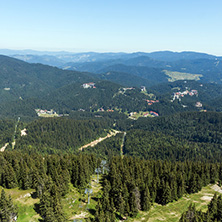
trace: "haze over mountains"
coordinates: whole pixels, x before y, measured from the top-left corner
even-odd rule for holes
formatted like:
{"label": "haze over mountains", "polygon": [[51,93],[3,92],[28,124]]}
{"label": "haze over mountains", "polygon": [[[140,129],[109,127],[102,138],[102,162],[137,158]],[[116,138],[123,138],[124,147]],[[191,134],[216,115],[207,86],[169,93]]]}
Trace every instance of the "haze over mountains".
{"label": "haze over mountains", "polygon": [[[221,101],[222,92],[216,84],[221,84],[222,78],[222,72],[221,57],[201,53],[191,52],[184,52],[178,53],[165,51],[165,52],[144,53],[142,52],[127,54],[128,53],[78,53],[74,54],[66,52],[49,52],[21,51],[0,50],[0,52],[11,55],[9,56],[0,56],[0,107],[1,115],[25,115],[35,116],[36,114],[34,110],[38,108],[49,109],[53,109],[61,113],[69,113],[73,110],[83,109],[89,111],[95,111],[101,109],[122,110],[122,112],[143,111],[148,111],[153,110],[162,115],[173,112],[182,111],[196,110],[195,103],[199,102],[210,110],[221,110],[220,102],[214,105],[213,100]],[[191,90],[198,89],[199,93],[195,98],[183,99],[185,101],[178,103],[169,103],[172,99],[172,95],[178,87],[182,90]],[[146,101],[155,98],[161,100],[160,103],[149,106]],[[95,87],[87,89],[83,88],[83,83],[93,82]],[[145,86],[148,94],[142,94],[140,88],[141,86]],[[127,90],[123,87],[137,87],[132,90]],[[204,87],[200,87],[199,81],[204,84]],[[195,81],[186,83],[184,80]],[[158,84],[164,84],[159,87]],[[208,96],[208,92],[212,93]]]}
{"label": "haze over mountains", "polygon": [[[164,70],[167,70],[171,72],[175,71],[183,73],[196,74],[203,75],[199,78],[205,82],[211,82],[220,83],[221,79],[222,67],[221,62],[222,58],[204,53],[192,52],[179,52],[163,51],[148,53],[141,52],[131,53],[99,53],[91,52],[81,53],[59,52],[41,52],[30,50],[19,51],[9,50],[0,50],[0,53],[31,63],[39,63],[57,67],[63,69],[81,71],[99,74],[105,74],[113,71],[121,73],[128,73],[142,78],[152,80],[146,85],[153,85],[159,82],[166,82],[170,77],[165,74]],[[154,75],[158,80],[157,82],[154,78]],[[183,77],[179,78],[183,80]]]}

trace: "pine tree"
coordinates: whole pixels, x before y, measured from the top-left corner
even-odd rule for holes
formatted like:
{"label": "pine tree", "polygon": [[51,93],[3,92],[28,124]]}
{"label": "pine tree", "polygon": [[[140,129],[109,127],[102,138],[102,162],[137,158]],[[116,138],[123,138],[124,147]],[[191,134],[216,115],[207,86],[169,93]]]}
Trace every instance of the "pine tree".
{"label": "pine tree", "polygon": [[212,220],[216,217],[217,211],[217,197],[216,193],[215,193],[211,201],[208,205],[208,212],[210,216],[210,217]]}
{"label": "pine tree", "polygon": [[17,207],[14,205],[10,196],[8,197],[7,198],[6,194],[4,190],[2,190],[0,198],[0,221],[2,222],[6,222],[10,221],[16,217],[17,217]]}
{"label": "pine tree", "polygon": [[171,202],[172,198],[171,197],[171,190],[169,185],[167,181],[165,187],[163,190],[163,192],[161,200],[161,204],[166,205],[167,203]]}
{"label": "pine tree", "polygon": [[131,217],[135,217],[136,216],[138,212],[138,207],[137,209],[138,205],[136,201],[136,199],[135,192],[131,192],[129,200],[130,211],[130,215]]}
{"label": "pine tree", "polygon": [[8,203],[5,191],[3,189],[1,193],[0,204],[0,221],[4,222],[8,222],[9,220],[8,204]]}
{"label": "pine tree", "polygon": [[149,190],[147,185],[144,190],[142,195],[142,199],[141,203],[142,209],[143,211],[147,211],[150,210],[151,206],[151,200]]}
{"label": "pine tree", "polygon": [[220,194],[217,199],[217,218],[216,216],[217,220],[218,221],[222,221],[222,197]]}

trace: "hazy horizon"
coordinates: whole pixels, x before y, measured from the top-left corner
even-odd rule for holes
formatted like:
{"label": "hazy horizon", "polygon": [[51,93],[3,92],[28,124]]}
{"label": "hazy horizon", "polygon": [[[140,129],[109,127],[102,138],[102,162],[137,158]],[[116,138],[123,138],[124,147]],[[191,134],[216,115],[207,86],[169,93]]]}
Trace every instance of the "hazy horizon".
{"label": "hazy horizon", "polygon": [[220,28],[222,2],[218,0],[212,2],[207,0],[185,1],[167,0],[148,1],[150,0],[128,1],[124,0],[120,1],[114,0],[110,2],[106,2],[99,0],[92,1],[88,0],[78,1],[73,0],[57,1],[50,0],[46,1],[9,0],[1,2],[0,12],[1,29],[0,44],[0,48],[20,50],[23,49],[31,49],[41,51],[101,52],[124,52],[128,53],[135,52],[174,51],[178,52],[185,51],[190,51],[201,52],[216,55],[222,55],[222,42],[221,44],[222,31]]}
{"label": "hazy horizon", "polygon": [[[53,54],[58,54],[62,53],[73,54],[92,53],[105,54],[112,53],[116,54],[121,53],[125,54],[142,53],[148,53],[165,52],[180,53],[187,52],[196,53],[200,53],[221,57],[222,55],[218,55],[210,53],[197,51],[187,51],[189,50],[181,51],[164,50],[148,51],[134,51],[130,52],[118,51],[77,51],[59,50],[45,50],[27,49],[16,49],[4,48],[0,48],[0,54],[4,51],[6,52],[2,54],[8,55],[7,54],[13,55],[13,52],[21,52],[21,54],[25,53],[26,51],[27,55],[33,52],[33,54],[34,56],[36,52],[36,55],[46,53]],[[6,53],[7,52],[9,53]]]}

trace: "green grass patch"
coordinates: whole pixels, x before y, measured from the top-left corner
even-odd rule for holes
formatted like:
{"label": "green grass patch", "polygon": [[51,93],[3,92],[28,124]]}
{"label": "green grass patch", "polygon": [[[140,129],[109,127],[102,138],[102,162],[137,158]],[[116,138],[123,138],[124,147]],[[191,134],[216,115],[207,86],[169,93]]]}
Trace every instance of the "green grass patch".
{"label": "green grass patch", "polygon": [[62,200],[62,206],[66,217],[69,221],[73,221],[75,219],[80,219],[84,221],[84,217],[85,218],[93,217],[93,212],[95,211],[97,203],[97,199],[100,195],[101,197],[100,191],[102,187],[100,183],[97,183],[97,175],[93,175],[91,179],[91,188],[93,192],[90,196],[90,204],[88,204],[88,195],[83,192],[79,193],[78,189],[74,188],[70,183],[70,188],[69,186],[70,191]]}
{"label": "green grass patch", "polygon": [[162,71],[169,77],[168,80],[169,82],[173,82],[179,80],[200,80],[200,77],[204,76],[201,74],[193,74],[180,72],[165,70]]}
{"label": "green grass patch", "polygon": [[200,210],[206,211],[207,210],[207,206],[209,203],[215,192],[211,187],[210,185],[206,187],[205,187],[199,192],[195,194],[187,195],[183,197],[177,201],[175,201],[164,206],[158,204],[154,204],[149,212],[140,212],[137,217],[138,218],[128,220],[130,221],[137,222],[142,221],[147,222],[145,221],[152,222],[164,221],[171,222],[178,222],[180,218],[182,213],[187,210],[190,204],[193,203],[195,204],[197,209]]}
{"label": "green grass patch", "polygon": [[[4,189],[6,193],[6,194],[11,196],[13,201],[18,208],[18,222],[35,222],[40,221],[37,219],[41,218],[39,214],[38,215],[34,209],[34,205],[39,202],[39,199],[36,199],[32,198],[31,194],[36,191],[34,189],[26,190],[19,190],[19,188],[15,188],[13,189]],[[2,188],[3,187],[0,187],[0,191]]]}
{"label": "green grass patch", "polygon": [[146,116],[143,115],[150,112],[148,111],[145,112],[141,111],[136,113],[135,113],[131,116],[129,118],[136,120],[141,117],[154,117],[150,114],[149,114]]}

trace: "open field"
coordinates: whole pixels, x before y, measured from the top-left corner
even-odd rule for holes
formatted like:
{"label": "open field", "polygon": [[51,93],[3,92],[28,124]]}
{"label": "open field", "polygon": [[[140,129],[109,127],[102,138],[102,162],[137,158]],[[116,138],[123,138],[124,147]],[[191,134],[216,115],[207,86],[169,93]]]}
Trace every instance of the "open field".
{"label": "open field", "polygon": [[166,75],[169,76],[168,80],[169,82],[173,82],[179,80],[200,80],[200,77],[204,76],[201,74],[195,74],[185,73],[173,71],[163,70],[163,73],[164,71]]}

